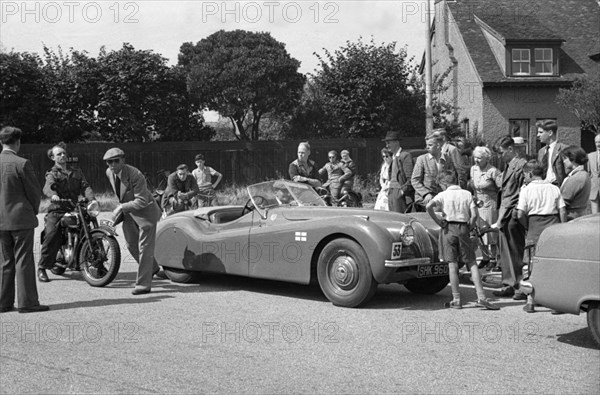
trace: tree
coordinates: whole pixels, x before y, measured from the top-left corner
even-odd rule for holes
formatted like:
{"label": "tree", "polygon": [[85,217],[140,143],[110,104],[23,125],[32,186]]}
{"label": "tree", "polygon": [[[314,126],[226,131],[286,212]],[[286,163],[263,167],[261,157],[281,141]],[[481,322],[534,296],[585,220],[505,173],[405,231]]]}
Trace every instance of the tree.
{"label": "tree", "polygon": [[283,43],[277,41],[268,33],[257,33],[240,30],[230,31],[221,30],[200,41],[195,45],[186,42],[181,46],[178,64],[187,71],[188,90],[204,108],[217,111],[223,116],[227,117],[231,120],[233,133],[239,140],[258,140],[260,136],[260,121],[266,113],[279,113],[290,111],[299,100],[305,77],[297,71],[301,63],[289,55]]}
{"label": "tree", "polygon": [[48,110],[46,99],[46,91],[44,75],[42,68],[43,63],[39,56],[27,53],[0,53],[0,126],[11,125],[21,128],[24,132],[23,143],[37,142],[45,136],[40,126]]}
{"label": "tree", "polygon": [[[292,124],[292,133],[302,133],[302,129],[311,131],[322,137],[379,137],[390,129],[400,129],[408,135],[418,135],[424,128],[424,115],[419,104],[422,99],[412,80],[416,68],[410,64],[405,47],[396,52],[396,43],[376,45],[373,40],[368,44],[363,43],[361,38],[357,43],[346,42],[346,46],[332,53],[325,49],[325,56],[316,55],[320,62],[320,70],[312,77],[303,99],[303,109],[296,113],[296,117]],[[315,120],[320,125],[314,125]]]}
{"label": "tree", "polygon": [[585,74],[577,77],[570,89],[560,89],[556,99],[556,103],[572,112],[581,122],[584,129],[588,129],[596,133],[600,133],[600,72],[593,75]]}
{"label": "tree", "polygon": [[101,79],[100,71],[96,60],[88,56],[87,52],[80,52],[71,50],[69,54],[64,54],[60,46],[57,53],[44,45],[45,61],[43,68],[47,99],[49,110],[43,122],[44,138],[39,142],[50,142],[63,141],[67,142],[86,141],[96,130],[96,123],[95,112],[98,104],[99,88],[99,83]]}
{"label": "tree", "polygon": [[186,89],[185,74],[181,68],[169,68],[164,57],[149,50],[135,50],[132,45],[125,42],[120,50],[108,52],[102,49],[98,58],[101,77],[99,92],[98,114],[99,132],[103,140],[112,141],[146,141],[175,139],[180,140],[190,139],[207,140],[212,137],[212,129],[204,127],[203,119],[198,107],[189,96]]}

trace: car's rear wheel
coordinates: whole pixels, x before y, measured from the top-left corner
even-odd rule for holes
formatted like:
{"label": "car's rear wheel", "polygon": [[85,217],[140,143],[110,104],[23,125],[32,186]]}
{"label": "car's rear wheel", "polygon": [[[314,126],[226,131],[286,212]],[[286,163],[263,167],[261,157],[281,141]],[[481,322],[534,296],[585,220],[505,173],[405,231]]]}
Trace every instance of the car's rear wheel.
{"label": "car's rear wheel", "polygon": [[419,278],[410,280],[403,285],[410,291],[414,293],[421,294],[434,294],[441,291],[448,285],[449,281],[449,276],[439,276],[441,277]]}
{"label": "car's rear wheel", "polygon": [[317,275],[320,286],[324,294],[334,305],[346,307],[357,307],[367,302],[375,293],[377,286],[372,274],[367,255],[359,244],[349,239],[340,238],[332,241],[324,247],[320,255],[317,266]]}
{"label": "car's rear wheel", "polygon": [[163,267],[163,271],[170,280],[177,283],[189,283],[195,281],[198,277],[199,273],[182,269],[167,267]]}
{"label": "car's rear wheel", "polygon": [[588,327],[591,333],[592,337],[599,346],[600,344],[600,302],[591,302],[588,308],[587,315],[587,319]]}

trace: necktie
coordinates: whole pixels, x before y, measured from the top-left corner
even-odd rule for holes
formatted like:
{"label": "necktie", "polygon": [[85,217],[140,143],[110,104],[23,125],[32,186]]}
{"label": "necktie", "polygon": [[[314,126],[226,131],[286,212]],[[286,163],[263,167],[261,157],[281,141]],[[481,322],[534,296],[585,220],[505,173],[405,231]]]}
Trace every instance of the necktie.
{"label": "necktie", "polygon": [[115,188],[115,193],[118,199],[120,199],[120,195],[121,183],[120,178],[115,174],[114,186]]}

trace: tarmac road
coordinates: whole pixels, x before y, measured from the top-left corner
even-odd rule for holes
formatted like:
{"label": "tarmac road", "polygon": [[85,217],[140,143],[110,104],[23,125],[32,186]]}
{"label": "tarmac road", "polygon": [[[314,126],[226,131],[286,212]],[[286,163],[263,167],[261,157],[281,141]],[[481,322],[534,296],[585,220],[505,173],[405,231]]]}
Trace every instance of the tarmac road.
{"label": "tarmac road", "polygon": [[[51,276],[52,282],[38,285],[41,303],[51,305],[51,312],[30,314],[6,313],[0,315],[0,393],[9,393],[406,393],[597,393],[600,388],[600,352],[588,335],[585,316],[552,315],[543,307],[534,314],[527,314],[521,310],[523,303],[507,299],[500,300],[501,311],[489,311],[467,306],[462,310],[448,310],[441,307],[450,297],[449,287],[434,296],[414,295],[399,285],[380,286],[374,299],[362,309],[337,308],[326,300],[318,287],[207,274],[198,284],[174,284],[167,280],[155,280],[151,295],[132,296],[136,265],[123,247],[124,262],[116,280],[106,288],[94,288],[87,285],[78,273],[67,272],[65,277]],[[464,285],[463,300],[475,300],[474,288]]]}

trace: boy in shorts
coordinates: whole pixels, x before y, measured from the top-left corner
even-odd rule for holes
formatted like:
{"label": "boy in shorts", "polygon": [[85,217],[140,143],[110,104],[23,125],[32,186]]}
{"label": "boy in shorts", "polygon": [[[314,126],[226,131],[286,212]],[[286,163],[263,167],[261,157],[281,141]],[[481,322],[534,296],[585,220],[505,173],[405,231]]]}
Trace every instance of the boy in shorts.
{"label": "boy in shorts", "polygon": [[475,253],[470,240],[470,229],[475,226],[478,214],[476,206],[470,192],[462,189],[457,185],[457,178],[454,171],[444,170],[439,173],[438,181],[443,191],[432,198],[426,207],[427,211],[432,218],[441,228],[439,242],[440,257],[449,264],[449,274],[453,300],[444,304],[447,308],[462,309],[458,272],[459,267],[458,262],[465,262],[470,268],[478,299],[475,305],[491,310],[500,309],[486,299],[476,261]]}

